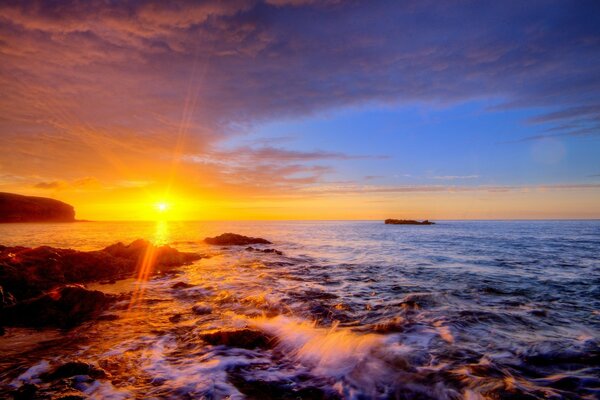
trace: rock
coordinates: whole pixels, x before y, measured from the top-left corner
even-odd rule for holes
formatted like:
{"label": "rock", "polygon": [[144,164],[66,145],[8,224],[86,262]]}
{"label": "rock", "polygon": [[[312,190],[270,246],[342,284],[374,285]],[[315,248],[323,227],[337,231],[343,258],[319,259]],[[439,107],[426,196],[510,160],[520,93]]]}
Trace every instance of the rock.
{"label": "rock", "polygon": [[180,322],[183,316],[183,315],[179,313],[177,314],[172,315],[174,316],[169,317],[169,321],[172,323],[176,323]]}
{"label": "rock", "polygon": [[82,361],[72,361],[61,365],[51,372],[42,375],[41,378],[45,381],[50,381],[67,378],[79,375],[86,375],[94,379],[108,378],[107,372],[103,369]]}
{"label": "rock", "polygon": [[197,254],[180,252],[168,246],[155,247],[149,242],[142,240],[137,240],[128,245],[118,243],[101,250],[84,252],[70,249],[63,249],[44,246],[35,248],[15,247],[0,247],[0,286],[4,287],[5,298],[9,290],[16,300],[20,301],[37,296],[48,290],[65,284],[82,283],[101,281],[110,282],[133,275],[140,268],[147,253],[151,252],[153,261],[148,271],[149,274],[167,271],[175,267],[189,263],[203,257]]}
{"label": "rock", "polygon": [[192,307],[192,312],[198,315],[204,315],[212,313],[212,308],[206,305],[196,305]]}
{"label": "rock", "polygon": [[259,252],[266,253],[271,253],[279,255],[283,255],[283,252],[282,252],[278,250],[269,248],[270,249],[258,249],[251,246],[250,246],[245,249],[247,251]]}
{"label": "rock", "polygon": [[171,286],[171,288],[176,289],[184,289],[193,287],[196,286],[185,282],[177,282]]}
{"label": "rock", "polygon": [[0,192],[0,222],[75,222],[75,211],[72,206],[63,202],[54,199],[42,197],[26,196],[16,194]]}
{"label": "rock", "polygon": [[384,224],[401,225],[431,225],[435,224],[435,223],[428,220],[421,221],[411,220],[406,220],[390,219],[386,219]]}
{"label": "rock", "polygon": [[82,322],[96,317],[116,300],[116,296],[108,295],[102,292],[89,290],[77,285],[68,285],[53,290],[38,297],[21,302],[13,306],[0,310],[0,318],[5,326],[17,326],[38,327],[53,326],[61,328],[70,328]]}
{"label": "rock", "polygon": [[266,244],[272,244],[271,242],[263,238],[249,237],[237,234],[231,233],[226,233],[212,238],[208,237],[204,239],[204,242],[208,244],[224,246],[235,245]]}
{"label": "rock", "polygon": [[15,400],[29,400],[35,398],[38,391],[38,386],[34,384],[30,383],[25,383],[16,390],[13,394]]}
{"label": "rock", "polygon": [[237,347],[247,349],[262,348],[264,349],[272,347],[274,338],[262,332],[248,329],[224,330],[200,335],[200,338],[211,345],[221,345],[233,347]]}
{"label": "rock", "polygon": [[336,392],[327,392],[320,388],[316,387],[311,387],[299,388],[297,384],[291,380],[283,381],[250,380],[237,371],[230,373],[228,378],[240,392],[250,399],[273,400],[319,399],[322,400],[332,400],[341,398]]}

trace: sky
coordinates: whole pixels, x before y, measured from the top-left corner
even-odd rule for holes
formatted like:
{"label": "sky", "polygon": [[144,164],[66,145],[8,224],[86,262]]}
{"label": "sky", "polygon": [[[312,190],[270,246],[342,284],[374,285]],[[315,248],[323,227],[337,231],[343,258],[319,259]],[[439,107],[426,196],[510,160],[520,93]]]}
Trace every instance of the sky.
{"label": "sky", "polygon": [[199,220],[274,219],[499,219],[600,218],[600,1],[358,1],[328,0],[134,1],[4,1],[0,5],[0,191],[57,198],[75,206],[78,219],[133,220],[161,218]]}

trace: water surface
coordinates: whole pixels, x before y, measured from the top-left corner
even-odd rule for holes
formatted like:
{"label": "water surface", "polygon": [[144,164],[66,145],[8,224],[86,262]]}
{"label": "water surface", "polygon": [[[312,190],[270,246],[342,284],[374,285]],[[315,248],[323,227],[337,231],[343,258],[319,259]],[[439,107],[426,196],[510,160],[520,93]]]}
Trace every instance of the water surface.
{"label": "water surface", "polygon": [[[39,382],[38,375],[57,363],[77,359],[95,363],[111,373],[111,379],[77,383],[79,389],[92,398],[268,398],[268,393],[278,397],[371,399],[596,398],[600,395],[599,337],[600,321],[600,221],[444,221],[432,226],[394,226],[376,222],[235,222],[23,224],[0,224],[0,244],[31,246],[46,245],[87,250],[99,249],[117,241],[129,242],[141,238],[212,256],[182,268],[179,275],[157,278],[145,283],[131,279],[111,285],[90,285],[110,293],[139,293],[136,304],[120,304],[109,312],[119,319],[88,323],[71,331],[11,329],[0,340],[0,395],[26,382]],[[250,350],[233,347],[208,345],[198,337],[205,332],[247,327],[275,337],[272,348]],[[200,239],[227,231],[268,238],[283,255],[247,251],[243,248],[220,248],[203,244]],[[171,288],[177,281],[195,285],[184,289]],[[194,313],[193,306],[201,307],[205,313]]]}

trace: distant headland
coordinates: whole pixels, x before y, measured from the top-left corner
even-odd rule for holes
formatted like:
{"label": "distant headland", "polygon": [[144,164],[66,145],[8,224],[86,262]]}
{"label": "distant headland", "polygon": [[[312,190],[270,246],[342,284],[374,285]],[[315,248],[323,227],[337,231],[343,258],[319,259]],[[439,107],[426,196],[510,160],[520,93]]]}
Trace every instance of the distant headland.
{"label": "distant headland", "polygon": [[76,222],[75,217],[75,211],[74,207],[66,203],[50,198],[30,196],[26,196],[12,193],[0,192],[0,223],[37,222]]}
{"label": "distant headland", "polygon": [[385,223],[385,224],[398,225],[432,225],[436,223],[427,220],[422,221],[410,220],[388,219],[387,220],[386,218]]}

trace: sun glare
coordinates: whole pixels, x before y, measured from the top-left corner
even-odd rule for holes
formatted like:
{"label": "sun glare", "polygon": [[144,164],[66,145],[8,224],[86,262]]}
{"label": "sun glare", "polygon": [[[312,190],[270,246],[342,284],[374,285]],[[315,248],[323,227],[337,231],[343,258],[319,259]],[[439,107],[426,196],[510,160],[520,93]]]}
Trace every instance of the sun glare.
{"label": "sun glare", "polygon": [[162,213],[166,212],[169,208],[169,204],[164,202],[160,202],[155,205],[155,206],[158,212]]}

